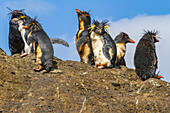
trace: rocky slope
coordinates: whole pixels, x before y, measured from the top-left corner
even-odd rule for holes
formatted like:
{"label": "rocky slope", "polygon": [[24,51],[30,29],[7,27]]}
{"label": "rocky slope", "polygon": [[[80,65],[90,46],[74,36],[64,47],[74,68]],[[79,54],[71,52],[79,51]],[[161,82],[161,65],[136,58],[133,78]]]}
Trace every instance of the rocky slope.
{"label": "rocky slope", "polygon": [[63,61],[55,57],[54,60],[54,64],[58,69],[54,72],[47,73],[43,72],[34,72],[32,67],[36,67],[35,60],[35,56],[31,54],[25,57],[21,58],[19,54],[11,56],[7,56],[5,52],[0,48],[0,112],[7,113],[11,112],[24,113],[47,113],[51,112],[60,113],[105,113],[124,112],[122,113],[131,112],[152,112],[157,113],[161,112],[166,113],[170,112],[170,84],[164,81],[156,79],[150,79],[145,81],[141,81],[133,69],[122,66],[121,69],[99,69],[93,66],[87,65],[79,62],[71,61]]}

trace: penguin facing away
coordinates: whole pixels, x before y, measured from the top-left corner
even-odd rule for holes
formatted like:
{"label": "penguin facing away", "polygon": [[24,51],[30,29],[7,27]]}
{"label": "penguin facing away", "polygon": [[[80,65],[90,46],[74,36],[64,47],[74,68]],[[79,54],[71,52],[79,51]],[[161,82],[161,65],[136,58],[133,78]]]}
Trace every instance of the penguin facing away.
{"label": "penguin facing away", "polygon": [[162,76],[160,76],[156,75],[156,69],[158,68],[157,64],[158,66],[158,59],[156,54],[156,50],[155,43],[160,41],[156,38],[156,35],[159,33],[156,31],[145,31],[145,33],[137,45],[135,53],[134,60],[135,70],[138,76],[143,80],[145,80],[151,78],[162,78]]}
{"label": "penguin facing away", "polygon": [[76,47],[81,60],[81,62],[83,62],[87,64],[93,65],[94,63],[94,57],[92,49],[91,41],[89,32],[88,27],[90,26],[91,22],[91,20],[89,12],[83,11],[79,11],[81,10],[76,9],[77,14],[79,23],[79,29],[76,35]]}
{"label": "penguin facing away", "polygon": [[28,35],[29,37],[27,41],[28,45],[31,45],[29,44],[34,43],[36,55],[36,61],[39,67],[38,69],[33,69],[36,71],[40,71],[44,69],[48,71],[47,72],[54,70],[53,61],[54,53],[52,45],[50,40],[48,36],[39,23],[34,19],[35,20],[32,20],[30,24],[28,26],[24,26],[23,29],[27,29],[31,32]]}
{"label": "penguin facing away", "polygon": [[108,33],[107,31],[108,27],[108,21],[106,21],[98,22],[97,20],[93,20],[93,23],[89,29],[91,29],[91,33],[90,37],[92,41],[92,49],[94,54],[94,58],[96,67],[100,68],[113,67],[115,66],[115,62],[117,53],[116,49],[116,45],[114,41]]}
{"label": "penguin facing away", "polygon": [[122,32],[120,34],[116,36],[114,40],[116,44],[117,52],[117,56],[115,64],[117,66],[123,65],[126,66],[126,63],[124,58],[126,50],[126,44],[129,43],[134,43],[136,42],[129,38],[129,37],[126,33]]}
{"label": "penguin facing away", "polygon": [[8,35],[9,41],[9,48],[11,52],[11,55],[18,53],[21,54],[24,52],[24,45],[25,47],[24,43],[23,39],[22,39],[20,31],[18,29],[19,26],[17,21],[19,20],[17,19],[21,17],[23,19],[24,16],[24,20],[22,21],[29,20],[30,18],[30,17],[26,15],[23,11],[24,10],[16,10],[12,11],[12,10],[8,8],[11,12],[8,14],[12,16],[11,17],[9,24],[9,37]]}

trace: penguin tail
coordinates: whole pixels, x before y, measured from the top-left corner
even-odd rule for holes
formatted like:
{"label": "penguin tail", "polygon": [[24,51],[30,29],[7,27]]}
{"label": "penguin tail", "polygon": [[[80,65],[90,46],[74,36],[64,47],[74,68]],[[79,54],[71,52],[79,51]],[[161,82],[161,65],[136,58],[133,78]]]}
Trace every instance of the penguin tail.
{"label": "penguin tail", "polygon": [[65,41],[61,39],[55,38],[50,38],[52,44],[59,44],[63,45],[67,47],[69,47],[69,44]]}

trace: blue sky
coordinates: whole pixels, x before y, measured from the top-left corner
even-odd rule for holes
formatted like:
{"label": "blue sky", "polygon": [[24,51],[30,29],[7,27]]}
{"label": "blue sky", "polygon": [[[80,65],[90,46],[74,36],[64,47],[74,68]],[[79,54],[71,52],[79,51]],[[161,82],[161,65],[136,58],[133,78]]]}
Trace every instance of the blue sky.
{"label": "blue sky", "polygon": [[77,15],[75,9],[78,9],[87,11],[91,10],[90,13],[92,19],[104,20],[106,19],[110,20],[110,33],[113,38],[122,31],[126,32],[134,41],[135,39],[136,44],[127,44],[127,53],[125,57],[127,62],[127,66],[134,69],[133,61],[134,53],[136,45],[143,34],[143,29],[153,30],[155,29],[160,31],[159,37],[161,37],[160,42],[156,44],[157,53],[158,57],[158,66],[161,73],[166,81],[170,81],[170,74],[168,65],[170,62],[169,57],[170,59],[170,51],[168,50],[170,47],[169,41],[170,31],[169,27],[170,25],[170,1],[168,0],[107,0],[0,0],[0,32],[0,47],[10,56],[10,52],[8,46],[9,19],[8,15],[9,11],[6,7],[13,9],[25,9],[25,13],[33,18],[36,16],[38,21],[41,23],[44,29],[50,37],[54,37],[64,39],[69,43],[70,47],[68,48],[61,45],[54,45],[55,56],[63,60],[69,60],[80,61],[79,57],[75,48],[74,39],[78,29],[78,22]]}

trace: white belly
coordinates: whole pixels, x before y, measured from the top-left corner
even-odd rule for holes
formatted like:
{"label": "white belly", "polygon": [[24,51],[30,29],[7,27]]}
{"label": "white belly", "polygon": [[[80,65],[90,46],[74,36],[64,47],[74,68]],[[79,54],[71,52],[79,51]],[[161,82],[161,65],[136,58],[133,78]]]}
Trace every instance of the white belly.
{"label": "white belly", "polygon": [[96,34],[96,33],[93,32],[91,33],[92,47],[94,55],[95,64],[97,67],[100,66],[109,67],[111,65],[111,61],[109,60],[104,56],[102,48],[104,44],[104,41],[102,36]]}
{"label": "white belly", "polygon": [[126,48],[125,44],[121,43],[117,43],[116,45],[117,49],[117,56],[120,61],[122,58],[124,58],[125,54]]}
{"label": "white belly", "polygon": [[23,29],[23,26],[21,22],[19,25],[18,31],[19,30],[21,33],[21,35],[24,42],[24,47],[25,53],[26,53],[30,54],[31,52],[31,48],[32,44],[28,45],[25,38],[25,29]]}

